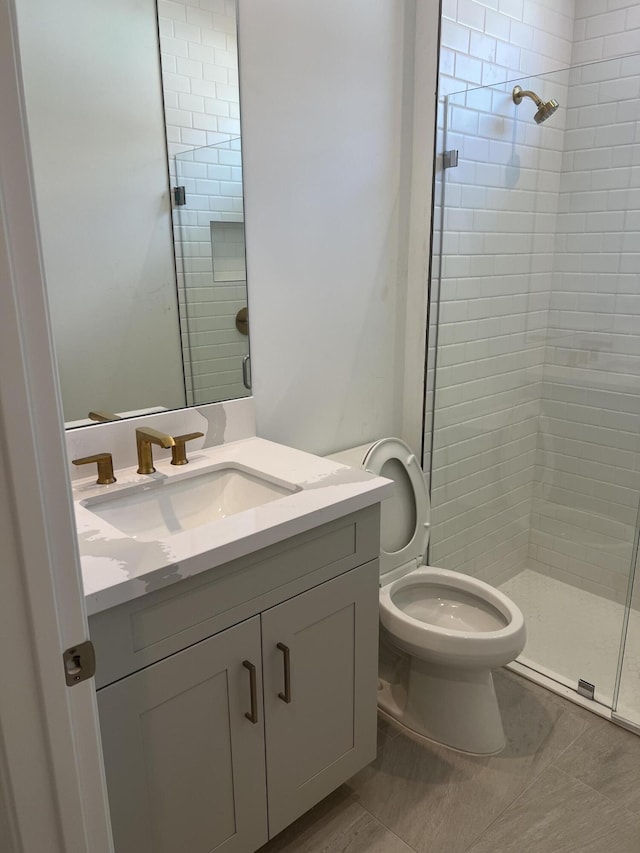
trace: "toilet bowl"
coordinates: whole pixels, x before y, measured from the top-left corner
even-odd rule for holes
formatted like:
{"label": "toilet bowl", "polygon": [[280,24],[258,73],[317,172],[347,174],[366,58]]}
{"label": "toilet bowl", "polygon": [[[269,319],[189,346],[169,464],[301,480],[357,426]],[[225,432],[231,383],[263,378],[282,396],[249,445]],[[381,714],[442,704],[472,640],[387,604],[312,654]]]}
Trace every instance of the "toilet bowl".
{"label": "toilet bowl", "polygon": [[332,455],[334,460],[395,480],[395,494],[381,504],[380,598],[381,643],[378,703],[383,712],[413,732],[454,749],[475,754],[495,754],[504,747],[505,739],[491,671],[514,660],[525,647],[526,632],[523,614],[509,598],[488,584],[465,574],[423,564],[429,539],[430,506],[423,473],[414,454],[401,440],[390,438]]}

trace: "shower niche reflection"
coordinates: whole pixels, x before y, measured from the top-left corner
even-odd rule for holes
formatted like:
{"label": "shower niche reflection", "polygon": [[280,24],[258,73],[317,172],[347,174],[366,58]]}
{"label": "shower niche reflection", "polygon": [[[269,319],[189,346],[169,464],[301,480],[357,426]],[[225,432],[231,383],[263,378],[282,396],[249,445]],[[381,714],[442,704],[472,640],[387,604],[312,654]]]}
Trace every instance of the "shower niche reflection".
{"label": "shower niche reflection", "polygon": [[[640,168],[640,54],[449,95],[440,104],[438,151],[459,150],[459,167],[437,170],[436,229],[429,336],[426,441],[433,509],[430,563],[481,578],[504,590],[524,611],[529,639],[518,666],[532,677],[577,691],[579,678],[595,685],[594,707],[640,727],[640,597],[632,594],[638,535],[637,518],[640,493]],[[514,102],[514,86],[531,91],[535,105]]]}
{"label": "shower niche reflection", "polygon": [[174,161],[176,185],[181,188],[178,199],[182,204],[174,204],[174,235],[181,332],[187,406],[246,396],[250,389],[248,325],[237,318],[247,311],[247,293],[241,150],[240,137],[220,143],[176,154]]}

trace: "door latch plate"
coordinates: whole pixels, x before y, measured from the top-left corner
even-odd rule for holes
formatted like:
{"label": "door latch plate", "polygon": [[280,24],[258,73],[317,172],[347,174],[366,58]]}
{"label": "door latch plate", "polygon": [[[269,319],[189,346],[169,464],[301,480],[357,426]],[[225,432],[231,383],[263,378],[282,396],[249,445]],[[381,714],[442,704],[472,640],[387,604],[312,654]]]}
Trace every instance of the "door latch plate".
{"label": "door latch plate", "polygon": [[65,677],[67,686],[72,686],[94,676],[96,671],[95,656],[95,652],[92,641],[88,640],[80,644],[67,649],[63,654],[63,660],[65,672]]}

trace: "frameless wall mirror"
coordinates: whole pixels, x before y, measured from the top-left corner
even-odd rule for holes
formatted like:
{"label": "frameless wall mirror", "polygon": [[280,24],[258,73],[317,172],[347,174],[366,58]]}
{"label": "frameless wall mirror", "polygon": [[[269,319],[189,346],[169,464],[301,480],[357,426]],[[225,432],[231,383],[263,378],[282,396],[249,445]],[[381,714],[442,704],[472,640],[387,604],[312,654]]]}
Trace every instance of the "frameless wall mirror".
{"label": "frameless wall mirror", "polygon": [[18,29],[45,270],[66,425],[90,424],[89,414],[125,416],[246,396],[250,385],[240,132],[236,1],[232,0],[157,0],[112,0],[108,3],[73,0],[17,0]]}

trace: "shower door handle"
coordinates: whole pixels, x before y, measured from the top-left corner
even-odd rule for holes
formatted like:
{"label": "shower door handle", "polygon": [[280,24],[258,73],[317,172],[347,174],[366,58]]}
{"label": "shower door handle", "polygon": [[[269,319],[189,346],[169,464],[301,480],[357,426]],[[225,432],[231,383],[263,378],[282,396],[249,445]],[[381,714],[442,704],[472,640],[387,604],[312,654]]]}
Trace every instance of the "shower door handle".
{"label": "shower door handle", "polygon": [[242,376],[244,385],[247,390],[251,390],[250,362],[250,355],[248,354],[243,357],[242,362]]}

